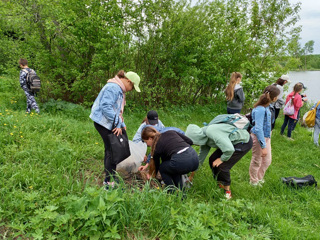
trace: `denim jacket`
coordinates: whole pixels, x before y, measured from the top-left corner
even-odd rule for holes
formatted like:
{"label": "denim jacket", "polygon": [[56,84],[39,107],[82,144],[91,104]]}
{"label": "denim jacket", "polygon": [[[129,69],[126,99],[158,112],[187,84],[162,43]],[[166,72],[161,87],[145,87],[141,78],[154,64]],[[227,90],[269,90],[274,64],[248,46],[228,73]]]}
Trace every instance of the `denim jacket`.
{"label": "denim jacket", "polygon": [[252,110],[252,115],[253,123],[255,124],[251,130],[251,132],[257,136],[260,145],[262,149],[266,147],[266,143],[265,138],[270,138],[271,134],[271,113],[269,107],[258,106]]}
{"label": "denim jacket", "polygon": [[143,122],[138,129],[135,135],[134,136],[132,141],[137,143],[142,141],[141,135],[142,131],[146,126],[150,126],[155,128],[157,131],[161,132],[160,130],[164,128],[165,128],[165,127],[161,121],[159,119],[158,122],[156,125],[147,125],[146,122]]}
{"label": "denim jacket", "polygon": [[[316,111],[316,119],[319,119],[320,121],[320,104],[319,104]],[[314,109],[317,105],[317,103],[315,103],[310,110]]]}
{"label": "denim jacket", "polygon": [[91,111],[90,118],[95,122],[108,129],[108,130],[112,130],[113,126],[113,122],[115,122],[117,128],[122,128],[126,126],[119,116],[123,99],[123,92],[121,88],[118,84],[114,83],[107,83],[100,92],[93,105]]}

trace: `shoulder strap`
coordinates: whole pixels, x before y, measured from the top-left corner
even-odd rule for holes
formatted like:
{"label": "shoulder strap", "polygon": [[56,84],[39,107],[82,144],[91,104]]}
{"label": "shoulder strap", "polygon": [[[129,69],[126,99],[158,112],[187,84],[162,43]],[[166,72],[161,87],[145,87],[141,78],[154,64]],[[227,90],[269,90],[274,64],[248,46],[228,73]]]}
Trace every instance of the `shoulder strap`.
{"label": "shoulder strap", "polygon": [[315,108],[317,108],[319,106],[320,102],[319,100]]}

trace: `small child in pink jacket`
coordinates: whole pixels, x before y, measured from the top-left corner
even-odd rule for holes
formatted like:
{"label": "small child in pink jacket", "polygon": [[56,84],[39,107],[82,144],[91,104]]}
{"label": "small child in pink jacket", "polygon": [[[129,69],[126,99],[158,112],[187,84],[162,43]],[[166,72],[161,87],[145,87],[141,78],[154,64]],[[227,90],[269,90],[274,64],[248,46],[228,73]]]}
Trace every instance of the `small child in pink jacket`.
{"label": "small child in pink jacket", "polygon": [[300,83],[298,83],[294,85],[293,92],[292,92],[288,95],[286,99],[286,103],[292,99],[294,107],[294,114],[289,116],[287,115],[285,115],[284,122],[281,128],[281,130],[280,134],[283,135],[286,127],[288,125],[287,137],[291,140],[293,140],[291,137],[291,133],[294,128],[294,123],[296,119],[297,121],[297,117],[299,110],[303,105],[303,103],[301,95],[299,94],[303,89],[303,85]]}

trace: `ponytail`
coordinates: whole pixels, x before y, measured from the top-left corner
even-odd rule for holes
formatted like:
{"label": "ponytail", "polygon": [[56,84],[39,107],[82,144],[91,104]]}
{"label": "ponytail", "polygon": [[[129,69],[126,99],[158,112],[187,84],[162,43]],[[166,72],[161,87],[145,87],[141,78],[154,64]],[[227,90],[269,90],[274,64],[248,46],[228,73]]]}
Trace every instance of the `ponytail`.
{"label": "ponytail", "polygon": [[280,90],[275,86],[273,85],[267,86],[264,90],[263,94],[260,96],[258,101],[254,104],[254,108],[256,108],[258,106],[266,106],[270,104],[274,98],[278,96],[280,94]]}
{"label": "ponytail", "polygon": [[294,95],[295,95],[303,89],[303,85],[300,83],[296,83],[298,84],[295,84],[293,89]]}
{"label": "ponytail", "polygon": [[242,77],[241,73],[237,72],[233,72],[230,79],[229,83],[226,89],[225,88],[225,93],[227,101],[232,101],[234,97],[234,89],[237,82],[238,77],[239,78],[243,78]]}

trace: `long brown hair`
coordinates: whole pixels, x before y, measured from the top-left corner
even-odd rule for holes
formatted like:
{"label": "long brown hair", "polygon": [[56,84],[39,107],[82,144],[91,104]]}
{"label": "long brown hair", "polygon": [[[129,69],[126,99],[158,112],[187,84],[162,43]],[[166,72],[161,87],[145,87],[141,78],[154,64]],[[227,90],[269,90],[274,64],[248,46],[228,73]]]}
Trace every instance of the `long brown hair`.
{"label": "long brown hair", "polygon": [[239,78],[243,78],[242,77],[241,73],[237,72],[233,72],[230,79],[229,83],[226,89],[225,88],[225,93],[227,101],[229,101],[233,100],[234,96],[234,89],[237,82],[238,77]]}
{"label": "long brown hair", "polygon": [[283,86],[287,81],[288,80],[284,80],[280,78],[276,81],[276,84]]}
{"label": "long brown hair", "polygon": [[263,93],[260,97],[258,101],[254,104],[254,108],[258,106],[266,106],[272,102],[272,100],[280,94],[280,90],[275,86],[274,85],[270,85],[265,88]]}
{"label": "long brown hair", "polygon": [[149,174],[153,177],[155,177],[155,163],[153,158],[156,146],[159,139],[161,135],[155,128],[149,126],[144,128],[141,134],[141,138],[144,140],[149,140],[147,139],[151,138],[153,139],[153,143],[151,147],[151,159],[149,163]]}
{"label": "long brown hair", "polygon": [[295,84],[293,89],[294,95],[295,95],[303,89],[303,85],[300,83],[296,83],[298,84]]}

